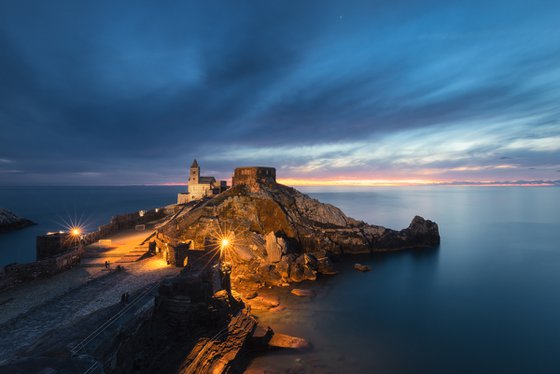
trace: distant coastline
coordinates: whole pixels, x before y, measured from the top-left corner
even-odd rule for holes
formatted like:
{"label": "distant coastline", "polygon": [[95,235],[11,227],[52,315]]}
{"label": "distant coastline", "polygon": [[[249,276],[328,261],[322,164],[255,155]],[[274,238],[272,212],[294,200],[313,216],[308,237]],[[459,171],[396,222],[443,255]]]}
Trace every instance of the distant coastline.
{"label": "distant coastline", "polygon": [[20,217],[8,210],[0,208],[0,233],[12,231],[22,229],[35,224],[34,222],[28,219]]}

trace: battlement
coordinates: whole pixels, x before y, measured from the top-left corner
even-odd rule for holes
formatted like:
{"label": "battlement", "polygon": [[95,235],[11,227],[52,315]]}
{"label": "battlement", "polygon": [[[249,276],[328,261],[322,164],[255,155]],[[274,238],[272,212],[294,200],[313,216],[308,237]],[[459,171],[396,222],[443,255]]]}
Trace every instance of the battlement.
{"label": "battlement", "polygon": [[233,186],[239,185],[243,185],[264,184],[276,183],[276,169],[272,167],[241,167],[235,169],[232,181]]}

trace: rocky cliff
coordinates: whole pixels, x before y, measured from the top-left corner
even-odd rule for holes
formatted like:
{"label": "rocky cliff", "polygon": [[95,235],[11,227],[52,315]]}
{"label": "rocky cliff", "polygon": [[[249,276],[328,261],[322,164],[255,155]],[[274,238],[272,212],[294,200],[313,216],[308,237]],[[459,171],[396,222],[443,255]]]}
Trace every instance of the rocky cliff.
{"label": "rocky cliff", "polygon": [[[437,246],[440,240],[437,224],[416,215],[407,229],[397,231],[359,221],[347,216],[335,206],[322,203],[292,188],[276,183],[260,183],[249,185],[238,185],[191,210],[178,215],[159,230],[157,237],[160,242],[173,246],[188,243],[191,249],[207,249],[224,246],[223,255],[227,261],[234,263],[232,278],[236,281],[244,280],[276,285],[308,279],[314,279],[317,273],[329,273],[333,272],[330,260],[331,255],[365,253]],[[227,239],[226,246],[221,245],[223,238]]]}
{"label": "rocky cliff", "polygon": [[34,224],[32,221],[19,217],[13,213],[5,209],[0,208],[0,232],[3,232],[20,229]]}

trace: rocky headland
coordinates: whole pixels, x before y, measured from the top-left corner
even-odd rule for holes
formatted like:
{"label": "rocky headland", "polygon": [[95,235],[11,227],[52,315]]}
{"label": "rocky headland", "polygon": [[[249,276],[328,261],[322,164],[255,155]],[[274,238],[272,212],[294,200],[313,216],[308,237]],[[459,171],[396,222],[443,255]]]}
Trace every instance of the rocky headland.
{"label": "rocky headland", "polygon": [[398,231],[360,221],[347,216],[338,207],[322,203],[290,187],[277,183],[271,178],[247,178],[234,184],[232,188],[211,199],[192,208],[183,210],[158,230],[156,237],[159,246],[179,247],[186,244],[191,249],[209,249],[222,246],[221,241],[225,238],[227,243],[222,254],[225,260],[232,264],[232,282],[239,289],[266,286],[285,286],[291,283],[317,279],[317,274],[332,274],[336,272],[331,260],[339,255],[368,253],[438,246],[440,239],[437,223],[415,216],[407,228]]}
{"label": "rocky headland", "polygon": [[0,233],[15,230],[21,229],[35,224],[35,223],[27,219],[19,217],[10,211],[2,208],[0,208]]}

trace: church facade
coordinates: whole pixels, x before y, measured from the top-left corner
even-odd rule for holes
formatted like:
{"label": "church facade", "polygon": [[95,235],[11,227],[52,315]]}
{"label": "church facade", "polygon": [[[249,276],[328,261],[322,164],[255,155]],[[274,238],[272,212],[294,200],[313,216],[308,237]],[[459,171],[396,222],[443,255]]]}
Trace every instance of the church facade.
{"label": "church facade", "polygon": [[188,183],[188,193],[179,193],[177,201],[178,204],[184,204],[204,198],[214,196],[228,189],[226,181],[217,181],[213,176],[201,176],[200,171],[200,167],[196,159],[195,159],[190,167]]}

